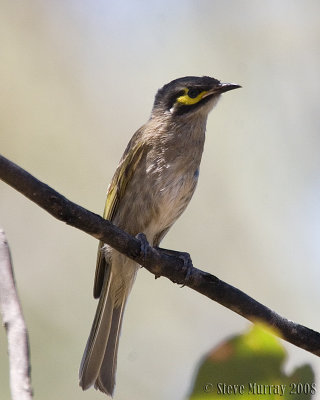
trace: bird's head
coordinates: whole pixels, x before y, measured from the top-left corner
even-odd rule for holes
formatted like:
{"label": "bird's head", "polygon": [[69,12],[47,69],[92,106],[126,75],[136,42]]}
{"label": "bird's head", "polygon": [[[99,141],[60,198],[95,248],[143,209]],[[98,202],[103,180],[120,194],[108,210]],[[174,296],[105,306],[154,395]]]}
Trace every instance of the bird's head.
{"label": "bird's head", "polygon": [[222,93],[241,87],[240,85],[229,83],[223,83],[216,79],[206,76],[202,77],[189,76],[177,79],[176,79],[165,85],[157,91],[152,112],[152,115],[167,114],[171,114],[173,117],[178,116],[194,115],[196,113],[207,115],[216,103]]}

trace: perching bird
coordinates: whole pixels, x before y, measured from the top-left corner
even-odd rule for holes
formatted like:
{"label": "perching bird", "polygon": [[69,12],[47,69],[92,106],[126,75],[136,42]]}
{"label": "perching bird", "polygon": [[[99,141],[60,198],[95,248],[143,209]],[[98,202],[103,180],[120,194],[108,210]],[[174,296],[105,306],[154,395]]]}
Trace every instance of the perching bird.
{"label": "perching bird", "polygon": [[[122,157],[108,188],[104,217],[131,235],[144,233],[150,245],[157,246],[173,224],[186,208],[196,188],[199,172],[199,167],[204,146],[206,125],[208,114],[217,102],[221,94],[240,87],[236,84],[222,83],[218,80],[210,77],[197,77],[190,76],[174,80],[159,89],[156,95],[150,119],[132,137]],[[100,299],[80,367],[80,386],[85,390],[94,384],[96,389],[112,396],[114,391],[119,339],[124,309],[139,266],[135,262],[108,246],[100,242],[98,252],[94,286],[94,297]]]}

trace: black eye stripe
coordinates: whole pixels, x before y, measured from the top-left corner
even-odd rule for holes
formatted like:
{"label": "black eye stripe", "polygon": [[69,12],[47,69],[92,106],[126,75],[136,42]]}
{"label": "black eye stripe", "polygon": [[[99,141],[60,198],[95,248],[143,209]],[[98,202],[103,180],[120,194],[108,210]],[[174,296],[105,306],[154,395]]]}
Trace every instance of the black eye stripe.
{"label": "black eye stripe", "polygon": [[200,107],[204,104],[210,101],[210,96],[209,96],[192,105],[182,105],[175,111],[175,115],[180,116],[180,115],[184,115],[195,110]]}
{"label": "black eye stripe", "polygon": [[[167,107],[165,107],[169,110],[173,107],[177,100],[180,96],[186,95],[190,98],[194,99],[195,98],[201,93],[206,90],[203,88],[199,88],[191,87],[191,88],[178,91],[173,94],[172,93],[170,97],[168,97],[166,104]],[[189,104],[188,107],[190,108]]]}
{"label": "black eye stripe", "polygon": [[195,98],[201,93],[201,89],[194,88],[190,88],[192,89],[189,89],[188,94],[189,97],[191,98]]}

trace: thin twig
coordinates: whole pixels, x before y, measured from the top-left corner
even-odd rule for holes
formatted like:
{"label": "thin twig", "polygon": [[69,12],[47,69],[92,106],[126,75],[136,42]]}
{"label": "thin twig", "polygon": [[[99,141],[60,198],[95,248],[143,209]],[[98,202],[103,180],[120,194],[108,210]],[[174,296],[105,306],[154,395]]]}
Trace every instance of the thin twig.
{"label": "thin twig", "polygon": [[58,219],[89,234],[106,243],[135,261],[144,267],[156,276],[164,276],[172,281],[189,287],[226,307],[253,322],[258,320],[266,323],[276,329],[278,335],[287,341],[320,357],[320,333],[282,317],[262,304],[253,299],[245,293],[210,274],[193,267],[185,266],[182,257],[169,255],[160,249],[149,247],[147,253],[141,254],[141,242],[115,226],[110,222],[70,201],[47,185],[41,182],[24,170],[0,155],[0,178]]}
{"label": "thin twig", "polygon": [[0,229],[0,305],[3,322],[6,329],[8,340],[8,349],[10,369],[10,383],[12,400],[32,400],[32,393],[30,373],[29,345],[27,328],[22,313],[21,304],[20,304],[15,284],[9,248],[4,231]]}

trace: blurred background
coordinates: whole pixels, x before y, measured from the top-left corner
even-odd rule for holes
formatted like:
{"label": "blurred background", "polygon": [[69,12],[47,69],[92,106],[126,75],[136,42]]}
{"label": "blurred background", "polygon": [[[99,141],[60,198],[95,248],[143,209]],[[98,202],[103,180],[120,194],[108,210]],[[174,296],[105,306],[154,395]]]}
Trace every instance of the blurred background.
{"label": "blurred background", "polygon": [[[226,94],[209,117],[206,142],[198,188],[190,206],[163,241],[163,247],[190,252],[195,265],[234,285],[289,319],[319,331],[320,231],[320,121],[319,104],[320,82],[320,5],[319,1],[272,0],[263,3],[252,0],[119,1],[85,0],[30,1],[0,0],[0,152],[73,201],[97,213],[102,213],[107,186],[130,136],[148,119],[157,89],[170,80],[187,75],[208,75],[243,85],[242,89]],[[59,222],[4,183],[0,183],[0,223],[6,232],[11,247],[17,283],[30,333],[33,383],[36,399],[104,399],[103,395],[92,389],[83,393],[78,386],[78,368],[96,307],[92,292],[97,240]],[[143,268],[139,273],[127,307],[120,344],[115,399],[183,400],[190,392],[197,366],[204,355],[223,340],[250,328],[250,322],[187,288],[180,288],[163,278],[157,280]],[[286,343],[288,353],[287,372],[298,365],[310,363],[319,375],[319,358]],[[0,332],[0,399],[9,398],[8,371],[5,334],[3,328]]]}

